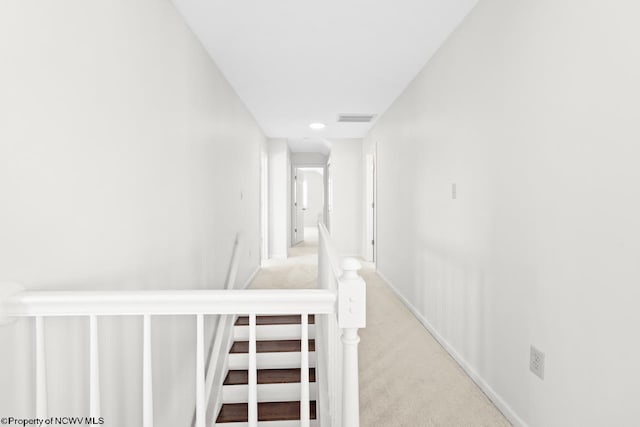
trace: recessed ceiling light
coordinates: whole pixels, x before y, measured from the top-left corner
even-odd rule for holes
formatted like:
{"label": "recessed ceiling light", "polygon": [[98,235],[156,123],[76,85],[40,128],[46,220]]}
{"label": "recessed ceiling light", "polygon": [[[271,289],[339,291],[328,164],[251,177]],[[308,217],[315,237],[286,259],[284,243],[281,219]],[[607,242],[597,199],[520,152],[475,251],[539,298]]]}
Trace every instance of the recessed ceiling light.
{"label": "recessed ceiling light", "polygon": [[327,126],[323,123],[315,122],[317,123],[311,123],[309,126],[311,129],[318,130],[322,129],[326,127]]}

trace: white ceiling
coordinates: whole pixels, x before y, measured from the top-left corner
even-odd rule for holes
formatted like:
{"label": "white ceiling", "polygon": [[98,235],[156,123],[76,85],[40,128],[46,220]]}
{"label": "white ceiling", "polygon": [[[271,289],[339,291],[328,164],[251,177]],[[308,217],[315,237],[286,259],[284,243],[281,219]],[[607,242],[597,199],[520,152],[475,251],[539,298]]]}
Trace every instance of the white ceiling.
{"label": "white ceiling", "polygon": [[[338,113],[372,113],[381,115],[405,88],[475,4],[476,0],[175,0],[175,4],[268,137],[316,140],[320,138],[356,138],[365,136],[372,124],[336,123]],[[323,131],[312,131],[308,123],[319,121],[328,125]]]}

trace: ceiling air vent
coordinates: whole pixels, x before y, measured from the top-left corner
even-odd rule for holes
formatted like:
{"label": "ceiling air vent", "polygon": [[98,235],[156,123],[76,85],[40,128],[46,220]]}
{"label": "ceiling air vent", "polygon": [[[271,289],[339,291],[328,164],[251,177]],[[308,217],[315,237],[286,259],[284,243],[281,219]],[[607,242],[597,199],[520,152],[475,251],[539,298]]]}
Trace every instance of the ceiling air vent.
{"label": "ceiling air vent", "polygon": [[339,114],[337,122],[350,123],[368,123],[372,121],[376,114]]}

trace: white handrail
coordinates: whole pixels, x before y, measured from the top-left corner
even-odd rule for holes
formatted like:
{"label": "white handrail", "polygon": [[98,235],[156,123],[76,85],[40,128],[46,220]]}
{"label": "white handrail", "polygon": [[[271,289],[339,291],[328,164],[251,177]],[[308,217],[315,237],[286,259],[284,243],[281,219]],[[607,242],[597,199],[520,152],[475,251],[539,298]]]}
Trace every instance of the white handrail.
{"label": "white handrail", "polygon": [[320,223],[318,224],[319,234],[319,245],[320,251],[324,252],[328,258],[330,266],[336,278],[339,278],[343,273],[341,265],[340,257],[331,237],[329,232],[324,224]]}
{"label": "white handrail", "polygon": [[333,312],[337,297],[335,292],[315,289],[293,290],[280,290],[187,290],[137,291],[22,291],[8,297],[2,305],[2,315],[9,317],[57,316],[154,315],[240,314],[260,313],[264,315],[273,314],[298,314],[302,311],[321,314]]}
{"label": "white handrail", "polygon": [[356,272],[362,267],[357,260],[350,258],[341,259],[324,224],[318,224],[319,233],[318,288],[334,291],[338,294],[337,312],[322,317],[318,323],[318,333],[323,345],[318,348],[318,382],[320,421],[321,427],[359,427],[358,356],[358,329],[366,326],[366,283]]}
{"label": "white handrail", "polygon": [[237,233],[234,243],[229,269],[226,276],[225,285],[225,289],[228,290],[233,289],[235,286],[237,273],[239,265],[239,253],[242,246],[242,233]]}

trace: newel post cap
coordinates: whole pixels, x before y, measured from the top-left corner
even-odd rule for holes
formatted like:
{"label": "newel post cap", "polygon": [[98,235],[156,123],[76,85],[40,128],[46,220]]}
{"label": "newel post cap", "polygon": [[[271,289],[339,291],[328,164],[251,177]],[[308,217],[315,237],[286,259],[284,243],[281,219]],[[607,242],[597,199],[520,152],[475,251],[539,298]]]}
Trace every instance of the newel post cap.
{"label": "newel post cap", "polygon": [[0,282],[0,326],[12,323],[16,319],[6,315],[6,310],[5,303],[6,299],[17,293],[24,291],[24,287],[18,283],[10,282]]}
{"label": "newel post cap", "polygon": [[346,258],[342,260],[341,267],[343,271],[342,278],[348,279],[352,279],[357,277],[357,271],[361,269],[362,267],[360,262],[354,258]]}

